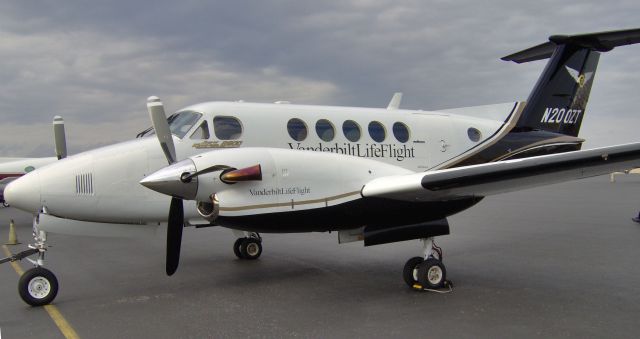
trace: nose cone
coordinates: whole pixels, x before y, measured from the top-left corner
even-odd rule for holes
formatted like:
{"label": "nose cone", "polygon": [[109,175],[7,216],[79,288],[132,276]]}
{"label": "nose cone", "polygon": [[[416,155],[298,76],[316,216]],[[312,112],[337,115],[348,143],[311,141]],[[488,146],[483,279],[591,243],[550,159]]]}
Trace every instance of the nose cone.
{"label": "nose cone", "polygon": [[4,191],[4,197],[7,203],[13,207],[17,208],[30,213],[37,212],[41,207],[41,190],[38,172],[34,171],[23,176],[15,180],[8,184]]}
{"label": "nose cone", "polygon": [[192,160],[187,159],[161,169],[149,175],[140,181],[140,184],[150,189],[163,194],[190,200],[194,199],[196,195],[198,186],[197,181],[197,177],[192,178],[188,181],[184,182],[181,179],[182,175],[186,173],[192,173],[196,172],[196,167]]}

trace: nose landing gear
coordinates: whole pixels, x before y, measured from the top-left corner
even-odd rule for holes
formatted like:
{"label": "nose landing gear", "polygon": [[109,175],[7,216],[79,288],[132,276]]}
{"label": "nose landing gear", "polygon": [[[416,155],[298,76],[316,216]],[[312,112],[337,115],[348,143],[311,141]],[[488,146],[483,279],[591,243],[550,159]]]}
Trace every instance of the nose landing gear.
{"label": "nose landing gear", "polygon": [[[14,262],[25,258],[35,266],[22,274],[18,283],[18,292],[23,301],[32,306],[42,306],[51,303],[57,295],[58,291],[58,282],[56,276],[50,271],[41,266],[44,266],[45,253],[47,249],[46,240],[46,232],[37,230],[37,216],[34,220],[33,236],[35,241],[33,245],[28,245],[29,249],[10,256],[9,258],[0,259],[0,264],[7,262]],[[36,254],[38,255],[37,259],[33,260],[27,257]]]}

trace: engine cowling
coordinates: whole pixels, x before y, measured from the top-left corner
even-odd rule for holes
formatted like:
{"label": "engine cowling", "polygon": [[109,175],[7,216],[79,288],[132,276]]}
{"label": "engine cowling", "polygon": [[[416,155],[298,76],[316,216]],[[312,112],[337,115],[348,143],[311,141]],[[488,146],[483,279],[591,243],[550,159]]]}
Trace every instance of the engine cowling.
{"label": "engine cowling", "polygon": [[[368,181],[382,176],[406,174],[412,172],[403,168],[372,160],[339,154],[294,150],[263,148],[243,148],[211,151],[190,158],[197,174],[197,179],[185,184],[198,186],[195,195],[185,198],[198,201],[198,211],[206,220],[213,221],[219,215],[237,215],[278,212],[325,207],[361,198],[360,190]],[[208,169],[216,169],[209,173]]]}

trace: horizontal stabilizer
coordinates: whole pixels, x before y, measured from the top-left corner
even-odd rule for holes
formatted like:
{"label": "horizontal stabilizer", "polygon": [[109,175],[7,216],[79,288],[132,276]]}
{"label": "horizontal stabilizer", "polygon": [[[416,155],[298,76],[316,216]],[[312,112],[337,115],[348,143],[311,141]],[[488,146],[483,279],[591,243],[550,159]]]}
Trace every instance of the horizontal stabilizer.
{"label": "horizontal stabilizer", "polygon": [[517,63],[521,63],[550,58],[557,45],[567,44],[602,52],[609,51],[616,47],[638,43],[640,43],[640,29],[629,29],[623,30],[573,35],[554,35],[549,37],[550,41],[521,51],[501,58],[503,61],[513,61]]}

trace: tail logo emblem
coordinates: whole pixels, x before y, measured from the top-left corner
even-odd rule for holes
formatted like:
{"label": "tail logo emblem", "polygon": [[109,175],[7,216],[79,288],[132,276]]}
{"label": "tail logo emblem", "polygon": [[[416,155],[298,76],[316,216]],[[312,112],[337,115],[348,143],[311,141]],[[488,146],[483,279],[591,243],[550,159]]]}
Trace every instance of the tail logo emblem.
{"label": "tail logo emblem", "polygon": [[576,70],[572,69],[565,65],[565,68],[569,74],[579,86],[579,87],[583,87],[587,81],[591,79],[593,72],[589,72],[585,74],[581,74]]}

